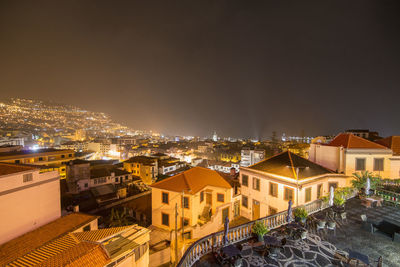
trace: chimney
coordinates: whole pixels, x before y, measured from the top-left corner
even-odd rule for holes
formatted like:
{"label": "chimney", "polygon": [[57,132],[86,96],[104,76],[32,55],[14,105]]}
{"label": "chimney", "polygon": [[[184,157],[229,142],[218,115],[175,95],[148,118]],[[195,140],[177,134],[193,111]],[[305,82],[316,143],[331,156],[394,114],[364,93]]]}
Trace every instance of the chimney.
{"label": "chimney", "polygon": [[79,212],[79,205],[75,205],[73,208],[73,212]]}

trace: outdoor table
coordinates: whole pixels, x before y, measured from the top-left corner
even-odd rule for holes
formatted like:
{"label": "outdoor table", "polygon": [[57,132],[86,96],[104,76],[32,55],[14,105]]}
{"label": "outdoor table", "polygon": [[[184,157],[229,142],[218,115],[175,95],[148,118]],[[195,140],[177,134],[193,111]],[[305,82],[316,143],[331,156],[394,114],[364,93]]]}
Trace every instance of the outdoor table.
{"label": "outdoor table", "polygon": [[286,226],[290,228],[299,229],[303,228],[300,224],[293,222],[286,225]]}
{"label": "outdoor table", "polygon": [[222,248],[223,253],[228,257],[231,258],[241,255],[239,254],[241,253],[240,250],[233,245],[229,245],[227,246]]}
{"label": "outdoor table", "polygon": [[377,208],[379,206],[382,206],[381,201],[382,203],[382,199],[377,197],[367,197],[369,198],[364,198],[367,200],[371,202],[376,204]]}
{"label": "outdoor table", "polygon": [[270,246],[274,246],[278,247],[282,244],[281,243],[275,236],[271,236],[267,235],[265,236],[264,237],[264,241],[265,245]]}
{"label": "outdoor table", "polygon": [[355,251],[349,250],[349,258],[351,258],[359,260],[369,265],[369,260],[368,256],[361,253]]}

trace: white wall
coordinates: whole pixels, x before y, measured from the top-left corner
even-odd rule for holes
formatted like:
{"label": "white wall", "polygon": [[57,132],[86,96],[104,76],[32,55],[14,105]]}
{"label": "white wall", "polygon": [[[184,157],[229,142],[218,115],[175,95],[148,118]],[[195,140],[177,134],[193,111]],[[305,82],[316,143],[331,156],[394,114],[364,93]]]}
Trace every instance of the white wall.
{"label": "white wall", "polygon": [[[34,170],[0,177],[0,212],[1,216],[0,225],[0,245],[25,233],[35,229],[56,219],[61,216],[60,191],[59,175],[57,171],[53,171],[40,174],[38,170]],[[23,173],[33,173],[33,181],[23,183]]]}

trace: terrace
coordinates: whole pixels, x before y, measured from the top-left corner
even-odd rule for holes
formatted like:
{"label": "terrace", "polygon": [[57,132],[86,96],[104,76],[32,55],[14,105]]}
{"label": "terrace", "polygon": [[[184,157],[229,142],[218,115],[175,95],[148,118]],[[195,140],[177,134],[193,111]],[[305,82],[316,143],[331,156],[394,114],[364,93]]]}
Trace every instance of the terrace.
{"label": "terrace", "polygon": [[[384,206],[368,208],[362,205],[362,201],[357,198],[350,198],[346,204],[346,220],[339,217],[334,217],[329,212],[327,204],[320,201],[312,202],[305,207],[309,214],[309,218],[305,227],[307,231],[307,237],[303,239],[299,238],[295,239],[288,238],[283,234],[287,228],[286,221],[287,211],[261,219],[259,219],[271,229],[268,235],[275,236],[280,242],[284,237],[286,242],[278,251],[276,257],[271,257],[269,251],[261,250],[253,245],[251,228],[254,222],[250,222],[230,229],[228,236],[229,244],[239,249],[248,248],[241,251],[241,266],[378,266],[378,258],[382,257],[384,266],[398,266],[400,259],[400,243],[391,240],[393,239],[380,232],[371,233],[370,225],[366,228],[361,215],[366,215],[367,221],[376,222],[383,218],[400,223],[400,208],[385,201]],[[205,237],[197,241],[186,251],[178,265],[187,267],[192,266],[221,266],[221,263],[217,261],[213,253],[223,246],[223,232],[218,232]],[[359,265],[349,265],[338,258],[347,259],[354,258],[353,252],[364,254],[371,265],[363,264],[360,260]],[[336,232],[327,229],[317,230],[318,218],[327,218],[327,221],[336,221]]]}

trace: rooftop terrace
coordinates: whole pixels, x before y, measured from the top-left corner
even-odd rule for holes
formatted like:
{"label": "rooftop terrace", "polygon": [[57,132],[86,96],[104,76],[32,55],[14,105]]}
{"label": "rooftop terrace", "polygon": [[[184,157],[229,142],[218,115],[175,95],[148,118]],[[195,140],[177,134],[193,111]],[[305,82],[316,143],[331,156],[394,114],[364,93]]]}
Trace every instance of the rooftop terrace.
{"label": "rooftop terrace", "polygon": [[[385,204],[381,207],[366,208],[361,204],[361,200],[353,197],[346,202],[346,219],[335,217],[328,213],[325,204],[316,202],[306,207],[310,214],[306,227],[308,233],[306,239],[291,239],[283,234],[285,228],[284,221],[287,214],[286,211],[269,218],[262,219],[273,230],[268,234],[276,237],[280,242],[283,238],[287,238],[286,244],[281,249],[276,258],[271,257],[258,249],[257,247],[253,247],[242,256],[242,266],[350,266],[338,260],[337,254],[343,255],[348,258],[351,250],[368,256],[370,265],[358,265],[362,266],[378,266],[378,260],[381,255],[383,259],[383,266],[399,266],[400,260],[400,243],[394,241],[389,237],[379,232],[371,233],[370,229],[363,226],[361,215],[365,214],[370,221],[378,221],[386,218],[400,224],[400,207],[391,206]],[[190,247],[180,262],[181,266],[220,266],[212,253],[212,246],[221,247],[222,237],[216,233],[211,239],[206,237],[198,241],[199,245]],[[230,243],[239,248],[251,244],[252,240],[250,223],[232,228],[229,237]],[[320,218],[336,222],[336,232],[326,229],[317,231],[317,223]],[[190,258],[195,259],[190,262]]]}

